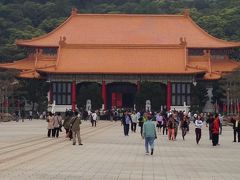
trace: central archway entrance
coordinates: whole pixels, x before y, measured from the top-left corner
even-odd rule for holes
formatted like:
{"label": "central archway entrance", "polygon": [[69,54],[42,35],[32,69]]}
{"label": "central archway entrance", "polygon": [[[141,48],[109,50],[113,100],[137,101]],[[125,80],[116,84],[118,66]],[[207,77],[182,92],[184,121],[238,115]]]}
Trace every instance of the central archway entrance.
{"label": "central archway entrance", "polygon": [[107,103],[108,107],[106,108],[111,109],[112,107],[121,108],[133,108],[134,106],[134,101],[137,90],[137,89],[136,85],[131,83],[125,82],[114,82],[107,85],[107,93],[108,101]]}

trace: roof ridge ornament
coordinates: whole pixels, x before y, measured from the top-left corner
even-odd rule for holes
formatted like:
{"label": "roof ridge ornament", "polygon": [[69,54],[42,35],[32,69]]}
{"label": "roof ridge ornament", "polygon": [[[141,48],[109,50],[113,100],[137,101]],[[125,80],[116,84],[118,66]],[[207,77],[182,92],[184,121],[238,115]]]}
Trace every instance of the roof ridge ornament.
{"label": "roof ridge ornament", "polygon": [[78,9],[76,8],[72,8],[71,15],[73,16],[77,15],[78,11]]}
{"label": "roof ridge ornament", "polygon": [[187,42],[185,37],[180,37],[180,45],[185,46],[187,45]]}
{"label": "roof ridge ornament", "polygon": [[184,17],[189,17],[190,15],[190,10],[188,9],[184,9],[183,12]]}
{"label": "roof ridge ornament", "polygon": [[59,46],[63,47],[62,46],[66,45],[66,37],[65,36],[61,36],[60,35]]}

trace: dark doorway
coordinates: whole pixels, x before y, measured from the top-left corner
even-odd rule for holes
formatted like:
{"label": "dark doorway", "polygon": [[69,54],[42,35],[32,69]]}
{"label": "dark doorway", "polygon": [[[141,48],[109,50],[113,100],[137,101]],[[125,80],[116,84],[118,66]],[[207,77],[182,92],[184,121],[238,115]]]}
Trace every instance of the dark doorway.
{"label": "dark doorway", "polygon": [[115,82],[107,85],[107,108],[111,110],[112,106],[119,108],[133,108],[134,106],[134,101],[137,89],[135,84],[124,82]]}
{"label": "dark doorway", "polygon": [[129,108],[133,108],[134,106],[134,102],[135,94],[131,93],[123,93],[122,98],[122,103],[123,107]]}

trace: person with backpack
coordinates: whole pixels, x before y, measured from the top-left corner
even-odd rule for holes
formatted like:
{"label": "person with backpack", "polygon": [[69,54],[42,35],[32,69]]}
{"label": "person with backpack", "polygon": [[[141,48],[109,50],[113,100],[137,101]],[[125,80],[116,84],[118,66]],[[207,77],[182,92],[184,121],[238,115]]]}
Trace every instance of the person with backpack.
{"label": "person with backpack", "polygon": [[83,145],[81,140],[80,133],[80,127],[81,121],[79,116],[78,118],[78,114],[77,110],[74,114],[73,118],[71,119],[70,124],[71,130],[73,134],[73,145],[76,145],[76,135],[78,139],[78,144],[81,145]]}

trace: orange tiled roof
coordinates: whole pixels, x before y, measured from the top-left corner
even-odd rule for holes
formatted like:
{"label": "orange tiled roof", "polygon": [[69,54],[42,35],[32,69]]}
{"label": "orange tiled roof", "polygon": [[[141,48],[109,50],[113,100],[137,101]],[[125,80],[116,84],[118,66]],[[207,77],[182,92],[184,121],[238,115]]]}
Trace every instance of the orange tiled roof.
{"label": "orange tiled roof", "polygon": [[16,45],[26,46],[49,47],[58,47],[59,37],[62,36],[66,37],[68,44],[129,44],[135,45],[138,44],[178,44],[179,38],[184,36],[188,41],[187,48],[218,48],[239,47],[240,43],[223,41],[210,35],[202,29],[187,15],[147,15],[125,14],[77,14],[75,12],[62,24],[50,33],[30,40],[20,40],[16,41]]}
{"label": "orange tiled roof", "polygon": [[27,78],[32,79],[36,78],[37,79],[41,79],[42,78],[39,73],[34,70],[27,70],[29,71],[24,71],[20,72],[20,75],[19,73],[18,77],[23,78]]}
{"label": "orange tiled roof", "polygon": [[[189,56],[188,62],[188,66],[197,69],[206,70],[208,73],[205,74],[204,79],[208,80],[219,79],[221,78],[221,74],[223,73],[227,73],[231,72],[240,67],[240,63],[227,58],[211,58],[211,60],[210,64],[207,58],[203,56]],[[210,66],[211,63],[211,68],[208,66]]]}
{"label": "orange tiled roof", "polygon": [[15,61],[12,63],[10,63],[0,64],[0,68],[8,69],[12,69],[21,70],[23,71],[36,69],[43,68],[55,65],[56,61],[56,57],[48,57],[50,56],[44,57],[39,57],[36,62],[35,56],[28,56],[30,57],[21,60]]}
{"label": "orange tiled roof", "polygon": [[37,71],[52,73],[93,73],[116,74],[183,74],[188,74],[205,72],[201,70],[191,69],[185,69],[185,58],[186,48],[180,45],[170,46],[151,46],[145,47],[137,46],[115,46],[117,47],[109,46],[100,46],[90,47],[83,45],[65,45],[62,47],[60,47],[59,54],[56,67],[51,67],[42,69]]}
{"label": "orange tiled roof", "polygon": [[229,59],[212,59],[212,70],[215,72],[222,72],[224,73],[231,72],[240,67],[240,63]]}

